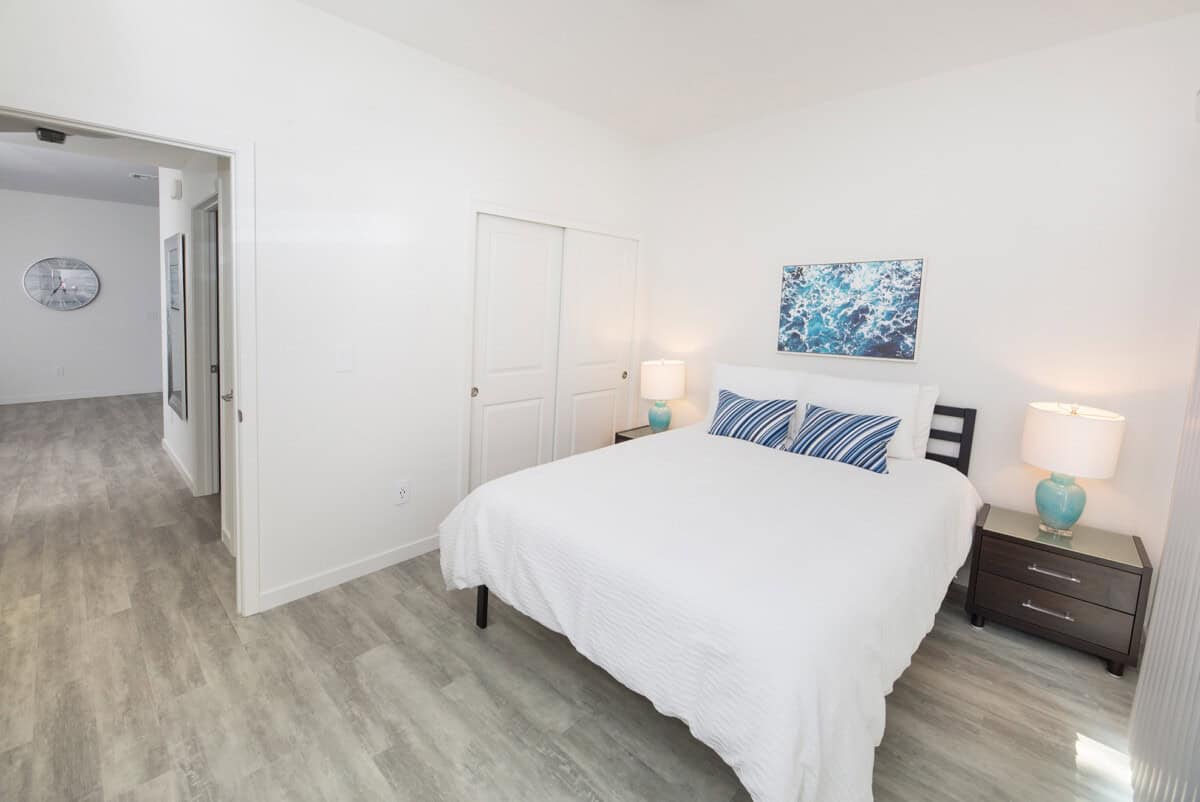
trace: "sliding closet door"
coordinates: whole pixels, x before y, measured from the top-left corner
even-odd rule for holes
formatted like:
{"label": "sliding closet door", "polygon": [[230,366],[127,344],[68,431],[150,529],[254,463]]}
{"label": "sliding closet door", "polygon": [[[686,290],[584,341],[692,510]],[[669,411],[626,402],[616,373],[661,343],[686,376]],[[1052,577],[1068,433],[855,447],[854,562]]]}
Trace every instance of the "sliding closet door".
{"label": "sliding closet door", "polygon": [[614,432],[627,427],[629,420],[629,395],[636,284],[637,243],[632,240],[568,229],[565,234],[560,345],[558,363],[558,391],[556,413],[555,459],[613,444]]}
{"label": "sliding closet door", "polygon": [[551,460],[553,454],[555,398],[563,253],[563,229],[489,215],[479,215],[477,233],[472,416],[470,454],[470,482],[471,488],[505,474]]}

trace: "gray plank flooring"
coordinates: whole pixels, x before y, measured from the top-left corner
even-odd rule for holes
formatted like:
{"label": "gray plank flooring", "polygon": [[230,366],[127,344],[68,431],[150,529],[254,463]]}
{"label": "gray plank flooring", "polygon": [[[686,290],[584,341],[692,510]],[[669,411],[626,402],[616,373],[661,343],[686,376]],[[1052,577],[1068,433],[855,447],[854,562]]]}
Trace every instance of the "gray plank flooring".
{"label": "gray plank flooring", "polygon": [[[434,553],[246,620],[234,613],[234,564],[219,540],[217,499],[192,497],[161,450],[160,401],[156,395],[0,406],[0,800],[640,800],[742,802],[749,798],[729,769],[685,729],[578,655],[563,638],[494,601],[491,627],[483,633],[473,627],[473,594],[444,591]],[[931,632],[887,701],[888,731],[876,754],[875,793],[877,800],[1128,800],[1125,729],[1137,674],[1111,679],[1099,661],[995,625],[979,632],[968,627],[958,601],[946,601]]]}

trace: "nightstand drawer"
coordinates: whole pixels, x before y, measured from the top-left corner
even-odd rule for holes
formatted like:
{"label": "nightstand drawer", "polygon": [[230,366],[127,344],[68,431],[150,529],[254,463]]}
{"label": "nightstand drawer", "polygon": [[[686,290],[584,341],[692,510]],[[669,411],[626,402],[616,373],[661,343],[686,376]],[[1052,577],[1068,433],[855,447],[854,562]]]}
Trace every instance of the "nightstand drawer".
{"label": "nightstand drawer", "polygon": [[1133,628],[1133,617],[1102,606],[980,571],[975,599],[977,606],[1119,652],[1128,652]]}
{"label": "nightstand drawer", "polygon": [[995,537],[984,537],[981,544],[979,570],[989,573],[1131,614],[1136,612],[1141,581],[1140,575],[1081,560],[1059,555],[1009,542]]}

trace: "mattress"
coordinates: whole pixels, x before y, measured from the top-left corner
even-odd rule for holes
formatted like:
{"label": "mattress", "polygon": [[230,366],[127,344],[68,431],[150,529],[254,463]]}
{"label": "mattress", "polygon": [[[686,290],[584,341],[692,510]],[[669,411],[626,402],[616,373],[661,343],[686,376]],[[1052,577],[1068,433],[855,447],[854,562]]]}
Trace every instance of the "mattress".
{"label": "mattress", "polygon": [[890,460],[888,475],[708,434],[702,427],[689,427],[582,454],[498,478],[474,490],[440,526],[442,572],[449,588],[485,586],[514,608],[569,638],[576,649],[665,714],[679,718],[730,765],[756,802],[804,802],[871,799],[874,750],[884,731],[885,697],[930,628],[950,580],[967,557],[979,496],[964,475],[930,460]]}

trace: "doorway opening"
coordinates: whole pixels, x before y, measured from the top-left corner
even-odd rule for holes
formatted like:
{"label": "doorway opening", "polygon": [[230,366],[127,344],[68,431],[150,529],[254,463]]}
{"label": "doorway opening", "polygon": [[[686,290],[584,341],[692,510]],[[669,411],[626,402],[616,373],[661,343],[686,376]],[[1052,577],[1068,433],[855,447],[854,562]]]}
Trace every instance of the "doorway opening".
{"label": "doorway opening", "polygon": [[163,572],[179,572],[170,555],[215,541],[223,554],[218,563],[206,552],[221,601],[232,616],[258,612],[256,483],[239,481],[239,464],[256,464],[252,421],[246,420],[254,398],[254,306],[238,299],[254,297],[252,148],[215,148],[0,107],[0,166],[0,194],[10,222],[37,220],[22,236],[3,238],[22,253],[8,254],[3,269],[24,271],[14,303],[22,312],[17,331],[4,333],[6,342],[43,343],[48,368],[31,358],[28,371],[10,371],[0,386],[0,437],[25,433],[21,421],[64,421],[44,446],[75,451],[63,458],[77,467],[89,496],[63,491],[60,510],[44,498],[35,506],[17,486],[15,503],[0,508],[0,526],[32,522],[35,515],[80,521],[97,540],[110,535],[146,537],[151,529],[175,541],[146,543],[123,551],[132,558],[162,559]]}

